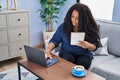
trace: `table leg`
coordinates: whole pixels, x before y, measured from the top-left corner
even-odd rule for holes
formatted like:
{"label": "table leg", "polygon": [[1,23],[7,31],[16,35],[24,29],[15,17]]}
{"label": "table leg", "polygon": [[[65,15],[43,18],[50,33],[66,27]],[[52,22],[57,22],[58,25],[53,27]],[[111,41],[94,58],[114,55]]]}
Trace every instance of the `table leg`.
{"label": "table leg", "polygon": [[23,65],[21,63],[17,62],[18,72],[18,80],[21,80],[21,71],[20,66],[24,67],[26,69],[32,73],[36,76],[39,78],[35,80],[45,80],[43,79],[42,78],[31,71]]}
{"label": "table leg", "polygon": [[17,63],[18,69],[18,80],[21,80],[21,76],[20,65],[21,64]]}

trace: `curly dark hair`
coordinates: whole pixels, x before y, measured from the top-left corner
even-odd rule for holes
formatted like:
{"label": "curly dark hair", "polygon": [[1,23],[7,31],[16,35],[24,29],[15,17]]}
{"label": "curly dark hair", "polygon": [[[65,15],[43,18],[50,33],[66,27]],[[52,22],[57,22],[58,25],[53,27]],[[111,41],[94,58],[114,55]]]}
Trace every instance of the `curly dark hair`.
{"label": "curly dark hair", "polygon": [[79,3],[75,3],[68,11],[64,20],[64,28],[63,29],[66,34],[67,34],[69,40],[70,42],[70,38],[71,32],[74,32],[72,23],[71,18],[73,10],[74,10],[78,11],[79,15],[79,21],[78,32],[85,32],[86,36],[85,34],[85,40],[96,45],[97,46],[99,42],[100,39],[99,34],[99,27],[98,29],[97,24],[92,15],[91,11],[87,5]]}

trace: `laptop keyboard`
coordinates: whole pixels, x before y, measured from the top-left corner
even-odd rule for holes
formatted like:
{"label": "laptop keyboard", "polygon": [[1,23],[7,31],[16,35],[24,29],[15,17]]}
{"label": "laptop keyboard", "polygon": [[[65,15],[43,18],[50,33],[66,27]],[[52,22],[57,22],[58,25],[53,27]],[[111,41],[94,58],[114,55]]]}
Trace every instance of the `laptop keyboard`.
{"label": "laptop keyboard", "polygon": [[50,64],[53,63],[52,59],[46,59],[48,60],[46,61],[48,66]]}

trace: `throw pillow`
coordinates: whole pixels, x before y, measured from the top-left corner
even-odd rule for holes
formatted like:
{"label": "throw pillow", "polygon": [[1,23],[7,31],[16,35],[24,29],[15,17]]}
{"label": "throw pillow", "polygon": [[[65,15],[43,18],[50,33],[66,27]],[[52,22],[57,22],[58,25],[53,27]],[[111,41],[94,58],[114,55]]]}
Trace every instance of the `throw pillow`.
{"label": "throw pillow", "polygon": [[108,37],[107,37],[100,39],[100,41],[102,45],[102,47],[99,47],[94,53],[94,55],[99,55],[104,56],[108,55],[107,45],[108,41]]}

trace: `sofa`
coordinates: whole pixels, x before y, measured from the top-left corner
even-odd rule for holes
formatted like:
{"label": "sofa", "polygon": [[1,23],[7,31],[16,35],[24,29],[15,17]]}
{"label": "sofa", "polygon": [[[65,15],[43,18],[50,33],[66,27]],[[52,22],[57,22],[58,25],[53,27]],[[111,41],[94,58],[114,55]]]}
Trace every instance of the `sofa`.
{"label": "sofa", "polygon": [[95,55],[90,68],[89,70],[99,75],[104,77],[105,78],[107,79],[105,80],[120,80],[120,24],[119,22],[115,22],[111,21],[103,20],[96,19],[96,21],[99,26],[100,32],[100,36],[101,38],[108,37],[107,47],[108,55]]}

